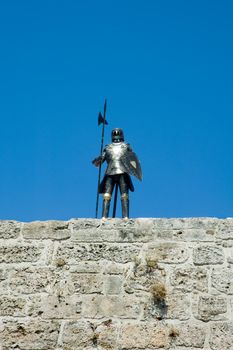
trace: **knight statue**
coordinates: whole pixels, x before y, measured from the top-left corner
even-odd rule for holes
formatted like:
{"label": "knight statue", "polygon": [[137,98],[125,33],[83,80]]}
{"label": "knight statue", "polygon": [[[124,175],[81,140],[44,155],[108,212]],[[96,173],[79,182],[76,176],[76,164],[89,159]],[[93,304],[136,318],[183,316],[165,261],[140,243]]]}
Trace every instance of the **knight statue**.
{"label": "knight statue", "polygon": [[124,135],[123,130],[119,128],[113,129],[111,134],[112,138],[112,143],[105,146],[103,153],[92,161],[93,164],[98,167],[105,161],[107,162],[107,168],[103,179],[99,187],[99,193],[103,194],[103,199],[102,218],[104,219],[108,218],[111,199],[113,191],[115,186],[120,189],[122,208],[122,217],[125,219],[129,218],[129,190],[133,192],[134,188],[130,175],[132,174],[141,181],[142,179],[142,172],[139,160],[128,143],[124,142]]}

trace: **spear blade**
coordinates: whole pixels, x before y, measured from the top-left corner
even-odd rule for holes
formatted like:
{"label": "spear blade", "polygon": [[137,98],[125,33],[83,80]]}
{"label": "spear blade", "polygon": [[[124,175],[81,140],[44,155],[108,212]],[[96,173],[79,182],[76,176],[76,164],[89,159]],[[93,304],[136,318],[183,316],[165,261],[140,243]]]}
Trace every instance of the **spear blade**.
{"label": "spear blade", "polygon": [[99,112],[98,119],[98,127],[101,123],[102,124],[108,125],[108,123],[106,119],[104,119],[104,118],[101,113],[102,112]]}

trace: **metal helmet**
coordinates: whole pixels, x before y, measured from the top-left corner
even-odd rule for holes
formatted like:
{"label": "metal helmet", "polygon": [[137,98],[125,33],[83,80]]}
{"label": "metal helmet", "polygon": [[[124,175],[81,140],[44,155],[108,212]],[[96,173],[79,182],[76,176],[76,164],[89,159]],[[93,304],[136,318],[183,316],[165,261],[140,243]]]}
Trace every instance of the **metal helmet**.
{"label": "metal helmet", "polygon": [[112,130],[112,142],[114,142],[115,143],[124,141],[124,135],[123,130],[119,128],[116,128]]}

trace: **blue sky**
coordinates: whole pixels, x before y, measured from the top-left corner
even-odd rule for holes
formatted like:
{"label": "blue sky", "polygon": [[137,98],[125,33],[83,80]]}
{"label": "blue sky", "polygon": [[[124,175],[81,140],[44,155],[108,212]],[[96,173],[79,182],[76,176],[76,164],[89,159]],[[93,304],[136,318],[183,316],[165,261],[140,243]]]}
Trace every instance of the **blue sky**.
{"label": "blue sky", "polygon": [[178,217],[203,216],[231,217],[233,210],[233,99],[233,2],[229,0],[215,1],[114,0],[56,1],[10,1],[0,3],[0,116],[1,120],[0,137],[0,219],[32,220],[67,219],[74,217],[94,217],[98,171],[90,162],[99,153],[101,130],[97,125],[97,117],[106,97],[108,101],[107,117],[109,125],[106,129],[106,144],[110,141],[111,128],[123,127],[126,138],[140,158],[144,176],[142,184],[134,178],[135,192],[131,195],[130,212],[132,217]]}

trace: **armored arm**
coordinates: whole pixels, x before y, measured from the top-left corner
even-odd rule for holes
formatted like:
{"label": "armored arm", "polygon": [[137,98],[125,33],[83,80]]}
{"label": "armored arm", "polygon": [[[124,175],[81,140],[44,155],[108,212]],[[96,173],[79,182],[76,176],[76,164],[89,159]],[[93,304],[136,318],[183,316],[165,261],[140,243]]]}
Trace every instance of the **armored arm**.
{"label": "armored arm", "polygon": [[131,145],[129,143],[125,144],[127,145],[127,151],[132,152],[133,152]]}
{"label": "armored arm", "polygon": [[102,164],[105,160],[105,154],[106,156],[105,148],[101,156],[98,157],[93,160],[92,159],[92,164],[96,166],[97,167],[99,167],[101,163]]}

